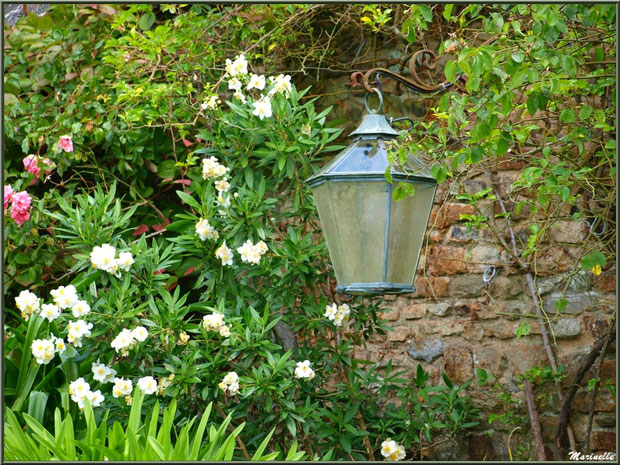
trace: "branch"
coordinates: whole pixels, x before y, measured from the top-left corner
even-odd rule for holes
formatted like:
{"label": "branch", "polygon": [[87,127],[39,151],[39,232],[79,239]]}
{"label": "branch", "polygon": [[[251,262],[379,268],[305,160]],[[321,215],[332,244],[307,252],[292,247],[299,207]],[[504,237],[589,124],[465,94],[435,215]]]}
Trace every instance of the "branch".
{"label": "branch", "polygon": [[546,458],[540,423],[538,414],[534,400],[532,383],[528,379],[524,379],[524,386],[529,416],[536,447],[537,459],[539,461],[546,461]]}

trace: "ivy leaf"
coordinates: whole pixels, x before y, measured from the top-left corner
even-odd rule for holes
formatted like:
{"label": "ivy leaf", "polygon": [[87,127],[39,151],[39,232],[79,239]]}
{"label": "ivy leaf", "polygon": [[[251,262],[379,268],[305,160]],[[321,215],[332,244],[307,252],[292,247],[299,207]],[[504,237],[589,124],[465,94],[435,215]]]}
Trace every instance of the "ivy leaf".
{"label": "ivy leaf", "polygon": [[559,117],[559,121],[562,123],[570,123],[574,121],[575,119],[575,114],[573,110],[571,109],[563,109],[560,113]]}
{"label": "ivy leaf", "polygon": [[427,22],[432,22],[433,18],[433,14],[431,8],[426,5],[422,4],[420,6],[419,4],[420,11],[422,15]]}

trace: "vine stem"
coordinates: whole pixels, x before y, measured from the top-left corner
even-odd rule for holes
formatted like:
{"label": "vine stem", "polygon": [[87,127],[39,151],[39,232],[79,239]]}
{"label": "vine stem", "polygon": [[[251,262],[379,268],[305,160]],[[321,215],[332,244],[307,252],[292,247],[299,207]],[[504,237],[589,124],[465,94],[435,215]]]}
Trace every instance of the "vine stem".
{"label": "vine stem", "polygon": [[[525,277],[531,296],[539,322],[543,344],[547,358],[553,371],[557,373],[557,362],[549,341],[549,336],[544,315],[541,308],[541,303],[536,288],[532,274],[526,264],[520,257],[516,242],[515,233],[510,220],[510,216],[506,216],[506,224],[510,234],[510,239],[512,251],[512,255],[516,258],[517,262],[525,272]],[[508,214],[506,207],[493,176],[486,167],[482,167],[483,171],[491,183],[492,188],[503,214]],[[576,444],[572,427],[568,423],[567,428],[568,437],[571,450],[576,450]],[[558,388],[558,396],[562,404],[564,401],[564,395],[561,388],[559,379],[555,379],[555,383]],[[559,446],[556,451],[556,459],[561,460]]]}

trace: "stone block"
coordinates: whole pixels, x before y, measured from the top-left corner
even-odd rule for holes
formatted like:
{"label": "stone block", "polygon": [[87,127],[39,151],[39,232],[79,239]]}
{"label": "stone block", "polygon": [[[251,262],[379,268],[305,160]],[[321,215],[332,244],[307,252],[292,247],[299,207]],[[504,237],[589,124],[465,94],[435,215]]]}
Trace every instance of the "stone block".
{"label": "stone block", "polygon": [[450,281],[450,293],[451,297],[458,297],[462,298],[473,297],[479,297],[484,294],[483,291],[486,287],[486,283],[482,282],[482,275],[470,274],[466,274],[464,275],[458,275],[453,277]]}
{"label": "stone block", "polygon": [[469,214],[470,215],[475,213],[474,207],[468,204],[452,203],[444,203],[443,207],[437,212],[437,227],[443,229],[451,225],[460,221],[461,215]]}
{"label": "stone block", "polygon": [[616,291],[615,269],[603,271],[600,275],[593,277],[593,284],[596,289],[612,292]]}
{"label": "stone block", "polygon": [[486,336],[491,337],[502,339],[509,339],[515,337],[516,330],[519,324],[518,322],[512,322],[501,319],[499,320],[489,321],[483,323],[484,330]]}
{"label": "stone block", "polygon": [[450,279],[446,277],[422,276],[417,276],[415,280],[416,297],[433,297],[438,298],[447,297],[449,292],[449,285]]}
{"label": "stone block", "polygon": [[552,292],[562,292],[566,286],[566,292],[580,293],[589,290],[592,285],[591,279],[585,271],[581,271],[576,274],[571,276],[567,274],[564,274],[539,278],[536,282],[539,292],[542,295],[548,294]]}
{"label": "stone block", "polygon": [[560,318],[557,322],[552,322],[551,327],[553,331],[553,335],[558,339],[571,338],[578,336],[582,332],[582,328],[580,323],[577,318],[567,317],[569,318]]}
{"label": "stone block", "polygon": [[459,334],[463,332],[464,328],[463,324],[453,321],[449,321],[441,325],[440,329],[440,333],[442,336],[446,336],[450,335]]}
{"label": "stone block", "polygon": [[582,325],[585,331],[592,336],[596,338],[600,338],[608,332],[610,321],[608,317],[592,314],[585,314],[581,316]]}
{"label": "stone block", "polygon": [[427,268],[429,273],[433,276],[444,276],[467,272],[467,267],[465,261],[465,249],[460,247],[436,245],[434,245],[429,248],[429,253],[427,259]]}
{"label": "stone block", "polygon": [[615,414],[607,413],[599,413],[594,416],[594,421],[598,426],[605,427],[617,427],[617,419]]}
{"label": "stone block", "polygon": [[474,367],[471,347],[460,345],[450,345],[444,351],[444,369],[449,379],[454,383],[461,384],[472,378],[474,373]]}
{"label": "stone block", "polygon": [[406,320],[410,320],[423,318],[426,314],[428,304],[422,303],[414,304],[404,307],[401,311],[401,316]]}
{"label": "stone block", "polygon": [[469,459],[476,461],[485,461],[494,460],[497,458],[494,451],[492,438],[486,434],[473,434],[469,436]]}
{"label": "stone block", "polygon": [[456,195],[464,193],[472,195],[479,192],[484,190],[487,186],[485,182],[481,181],[468,179],[460,183],[455,182],[450,184],[449,189],[449,193],[452,195]]}
{"label": "stone block", "polygon": [[546,312],[550,314],[555,314],[557,311],[555,306],[555,302],[561,299],[565,299],[567,302],[566,307],[560,312],[563,314],[577,315],[584,311],[587,311],[596,308],[598,301],[596,292],[583,292],[585,293],[561,295],[563,293],[553,293],[543,297],[543,306]]}
{"label": "stone block", "polygon": [[379,313],[378,312],[378,317],[382,319],[382,320],[391,321],[395,321],[399,319],[400,311],[399,309],[382,309],[383,311]]}
{"label": "stone block", "polygon": [[449,239],[454,242],[464,243],[466,242],[477,241],[479,238],[479,234],[478,230],[473,229],[468,232],[466,226],[454,225],[450,228],[448,235]]}
{"label": "stone block", "polygon": [[509,277],[507,276],[497,276],[490,282],[490,292],[492,296],[498,298],[511,299],[523,294],[524,290],[524,282],[522,278],[518,276]]}
{"label": "stone block", "polygon": [[443,343],[440,339],[428,340],[423,340],[417,337],[411,344],[408,350],[409,356],[415,360],[422,360],[431,363],[443,354]]}
{"label": "stone block", "polygon": [[552,225],[549,231],[549,235],[550,239],[556,242],[577,244],[582,242],[585,237],[585,234],[587,227],[582,221],[558,221]]}
{"label": "stone block", "polygon": [[387,338],[389,342],[405,342],[410,337],[411,333],[411,329],[408,327],[397,327],[392,331],[388,332]]}
{"label": "stone block", "polygon": [[451,308],[451,306],[446,302],[441,302],[443,303],[435,304],[428,304],[427,306],[428,312],[436,316],[440,316],[441,317],[445,316],[450,312]]}
{"label": "stone block", "polygon": [[[616,408],[616,403],[608,389],[599,389],[595,404],[595,412],[613,412]],[[576,411],[583,412],[589,412],[592,397],[592,393],[582,389],[574,396],[573,407]]]}
{"label": "stone block", "polygon": [[596,431],[591,434],[590,440],[591,450],[595,451],[616,452],[616,431]]}

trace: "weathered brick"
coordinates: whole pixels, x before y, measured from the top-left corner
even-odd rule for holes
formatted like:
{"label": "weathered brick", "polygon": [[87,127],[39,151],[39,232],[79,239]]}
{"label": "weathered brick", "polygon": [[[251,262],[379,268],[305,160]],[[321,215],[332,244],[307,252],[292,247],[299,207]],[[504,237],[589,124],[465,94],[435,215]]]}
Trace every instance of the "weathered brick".
{"label": "weathered brick", "polygon": [[441,325],[440,330],[440,334],[443,336],[458,334],[462,333],[464,329],[464,325],[459,322],[449,321]]}
{"label": "weathered brick", "polygon": [[461,215],[468,214],[470,215],[475,213],[474,207],[468,204],[450,203],[445,203],[441,209],[437,214],[437,227],[443,229],[451,225],[460,221]]}
{"label": "weathered brick", "polygon": [[[598,392],[595,404],[595,411],[610,412],[615,411],[616,405],[615,399],[611,395],[607,389],[603,389]],[[575,396],[573,404],[575,410],[583,412],[589,412],[591,401],[592,393],[581,389]]]}
{"label": "weathered brick", "polygon": [[450,228],[448,235],[449,239],[454,242],[458,242],[462,243],[466,242],[477,241],[479,238],[479,234],[478,230],[473,229],[468,232],[466,226],[454,225]]}
{"label": "weathered brick", "polygon": [[547,296],[543,297],[543,306],[546,312],[554,314],[557,312],[554,302],[564,299],[567,301],[566,307],[560,312],[563,314],[568,314],[575,315],[580,313],[597,307],[597,293],[593,292],[585,292],[577,294],[570,294],[554,293]]}
{"label": "weathered brick", "polygon": [[378,317],[382,319],[382,320],[391,321],[395,321],[399,319],[400,314],[400,310],[398,309],[383,309],[385,310],[379,313],[378,312]]}
{"label": "weathered brick", "polygon": [[483,291],[486,287],[486,283],[482,282],[482,276],[473,274],[455,275],[450,281],[450,293],[451,297],[467,298],[468,297],[479,297],[485,294]]}
{"label": "weathered brick", "polygon": [[608,318],[602,317],[595,315],[589,314],[585,314],[581,317],[582,321],[582,324],[586,332],[596,338],[600,338],[601,337],[608,332],[610,321]]}
{"label": "weathered brick", "polygon": [[549,236],[552,241],[563,243],[573,243],[571,244],[581,243],[585,237],[585,234],[587,226],[581,221],[559,221],[552,225],[549,231]]}
{"label": "weathered brick", "polygon": [[520,295],[524,292],[524,283],[522,277],[518,276],[511,277],[505,276],[497,276],[490,282],[490,292],[493,297],[506,299],[510,299]]}
{"label": "weathered brick", "polygon": [[432,245],[429,250],[429,255],[427,259],[427,266],[429,274],[436,276],[444,276],[467,272],[467,267],[465,261],[465,248],[450,246]]}

